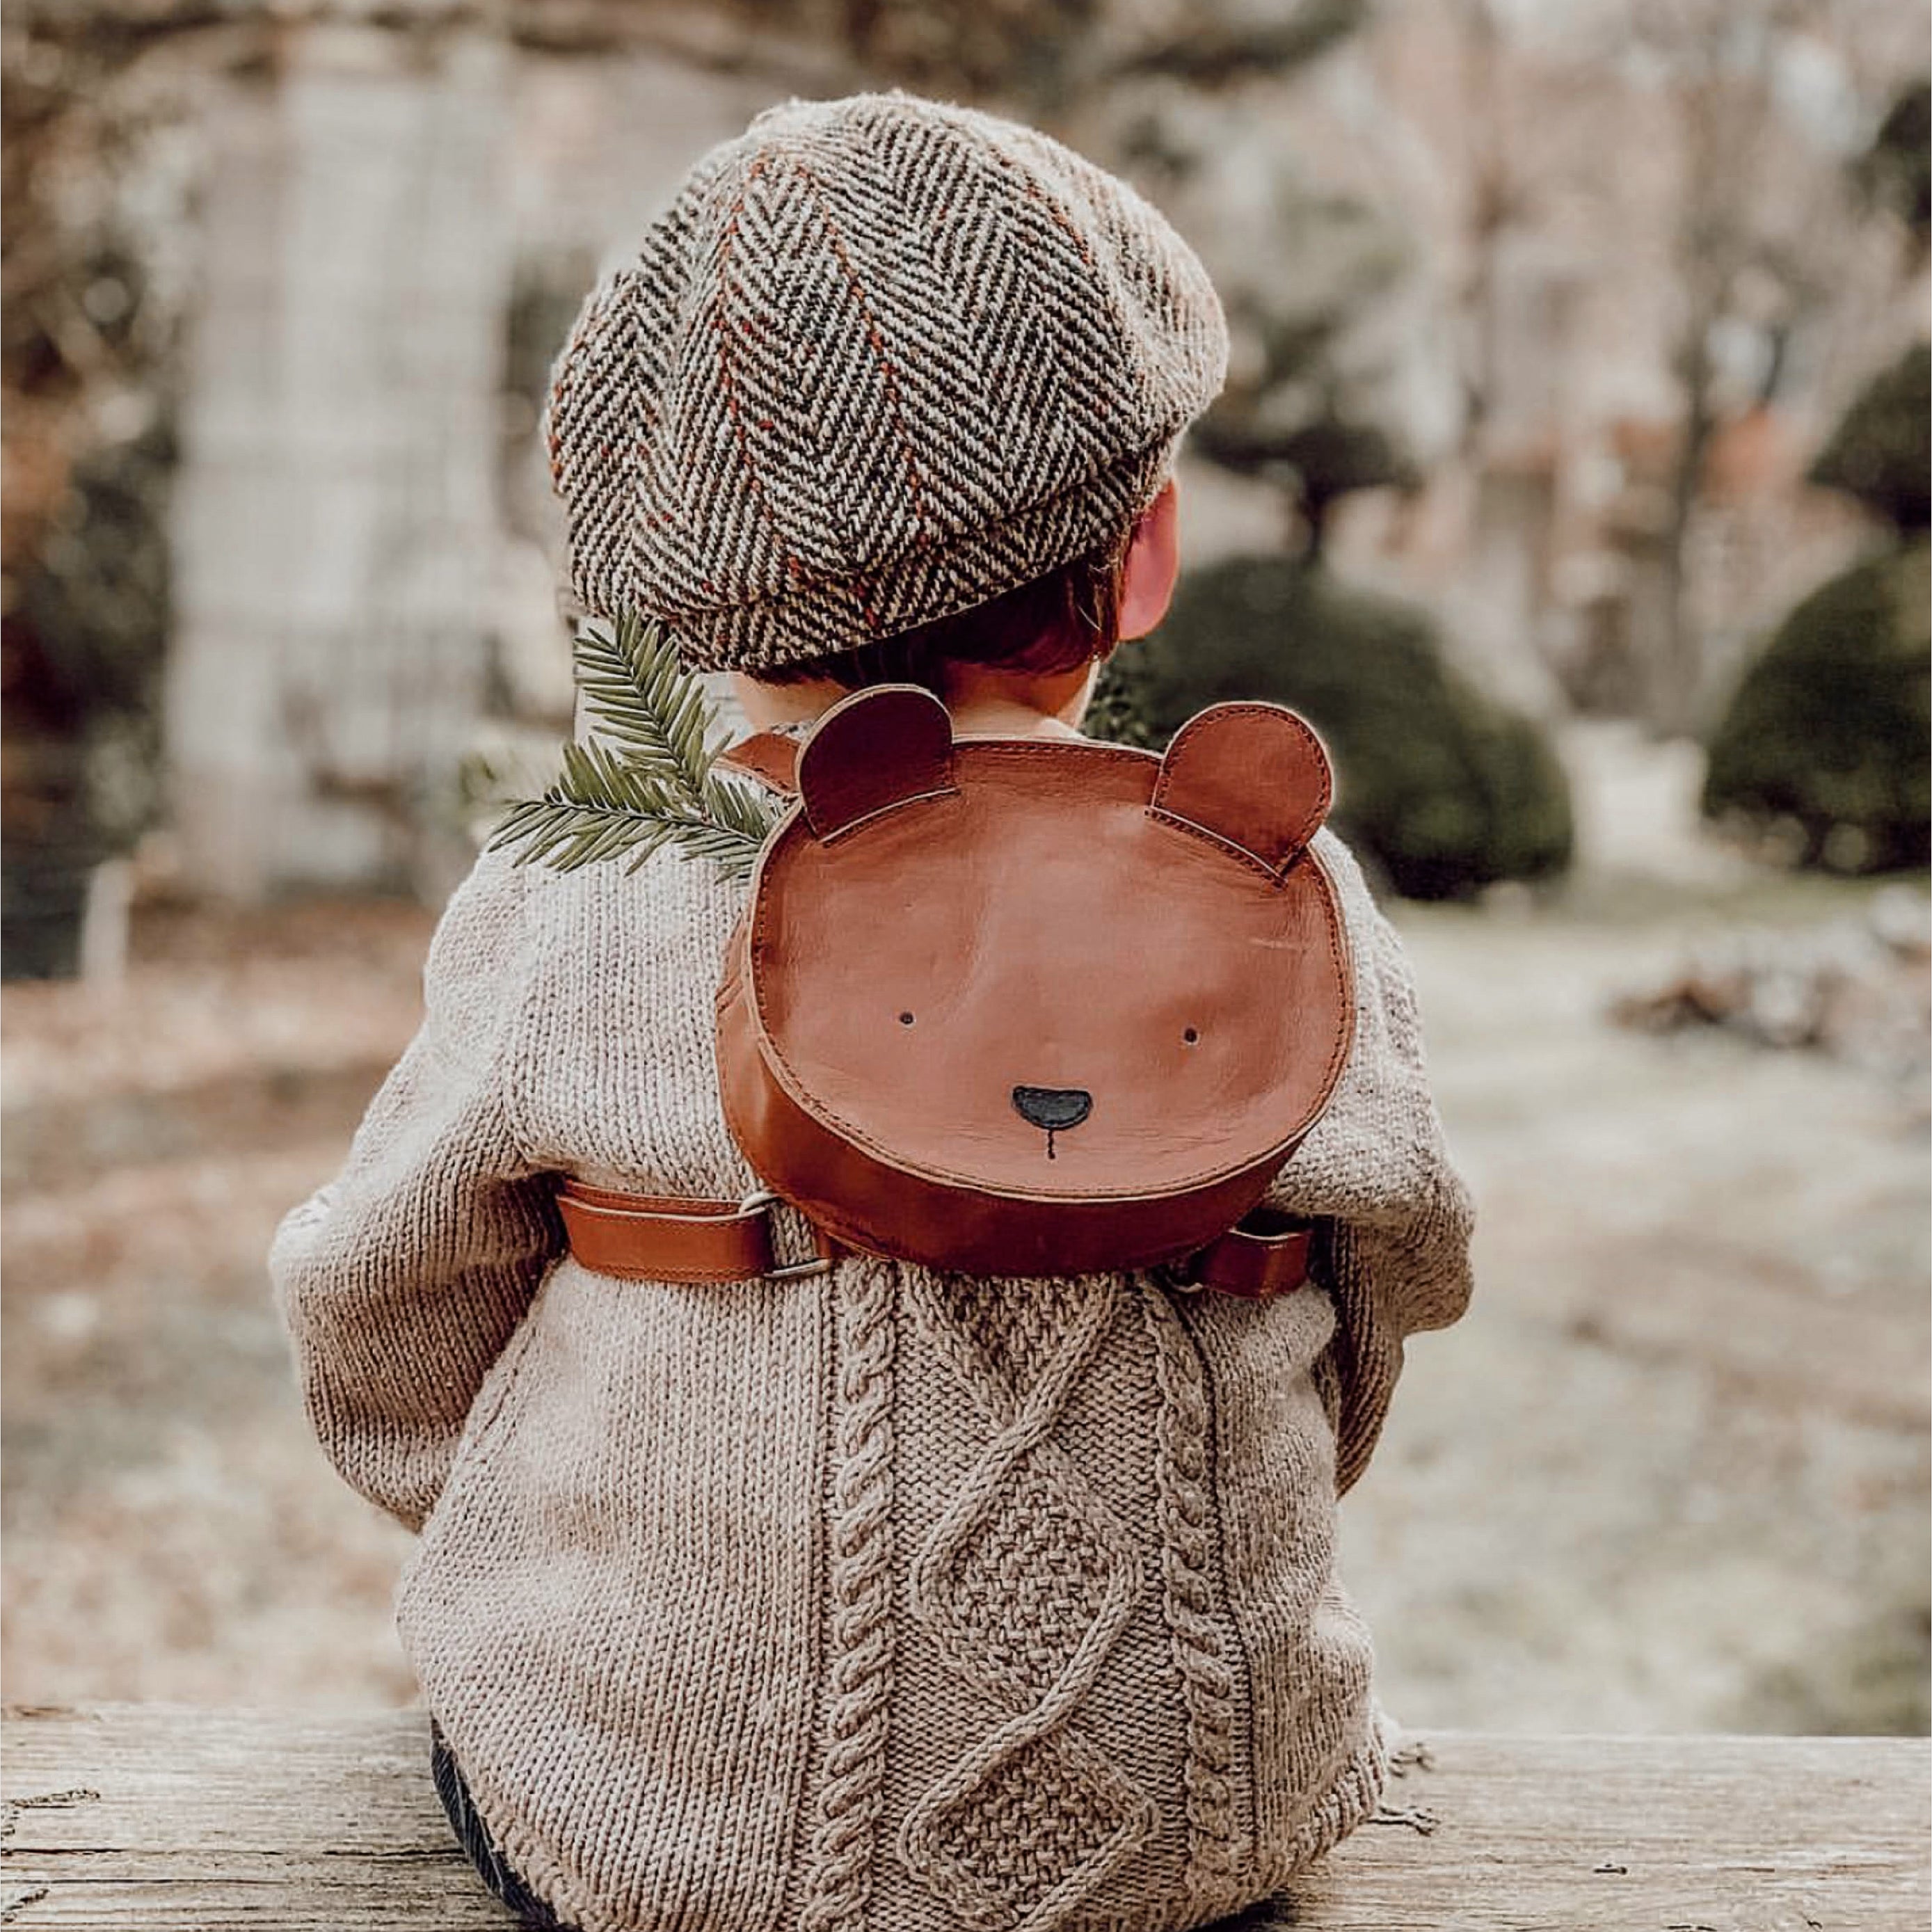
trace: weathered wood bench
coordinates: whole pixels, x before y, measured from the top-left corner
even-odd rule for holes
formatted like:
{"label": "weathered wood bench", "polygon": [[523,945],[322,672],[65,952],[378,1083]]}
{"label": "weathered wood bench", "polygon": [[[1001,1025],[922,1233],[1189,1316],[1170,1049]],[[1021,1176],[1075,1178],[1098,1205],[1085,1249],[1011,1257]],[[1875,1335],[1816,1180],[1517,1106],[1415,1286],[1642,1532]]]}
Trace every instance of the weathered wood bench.
{"label": "weathered wood bench", "polygon": [[[1381,1819],[1360,1831],[1283,1901],[1238,1922],[1246,1932],[1924,1932],[1931,1910],[1932,1744],[1897,1739],[1531,1738],[1442,1732],[1412,1742]],[[426,1776],[427,1728],[420,1713],[281,1714],[141,1706],[10,1711],[4,1724],[0,1924],[110,1932],[502,1932],[508,1922],[453,1849]]]}

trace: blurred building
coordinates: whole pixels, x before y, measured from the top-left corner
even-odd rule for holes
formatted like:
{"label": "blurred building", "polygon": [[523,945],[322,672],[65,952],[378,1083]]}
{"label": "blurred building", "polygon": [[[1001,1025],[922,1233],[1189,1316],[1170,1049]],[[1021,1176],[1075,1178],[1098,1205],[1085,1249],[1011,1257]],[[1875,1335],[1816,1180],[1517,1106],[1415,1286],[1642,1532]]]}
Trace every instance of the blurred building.
{"label": "blurred building", "polygon": [[244,897],[293,886],[430,883],[454,862],[454,774],[490,713],[568,720],[568,640],[551,589],[556,544],[533,434],[542,374],[582,291],[699,151],[739,129],[772,88],[651,52],[592,59],[523,48],[487,28],[399,29],[318,21],[285,37],[272,72],[232,83],[208,118],[202,293],[184,392],[174,526],[178,572],[165,716],[176,834],[196,879]]}

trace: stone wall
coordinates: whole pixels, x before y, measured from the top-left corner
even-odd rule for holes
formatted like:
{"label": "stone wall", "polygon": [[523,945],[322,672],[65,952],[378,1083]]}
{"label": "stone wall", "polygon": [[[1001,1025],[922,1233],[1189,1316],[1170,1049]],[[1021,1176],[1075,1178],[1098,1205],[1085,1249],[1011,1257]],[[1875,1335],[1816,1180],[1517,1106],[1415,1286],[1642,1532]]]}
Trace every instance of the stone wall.
{"label": "stone wall", "polygon": [[508,270],[495,130],[506,100],[506,50],[490,38],[459,33],[399,61],[390,36],[350,26],[314,25],[293,36],[274,84],[237,83],[217,122],[205,219],[205,290],[191,347],[176,514],[178,611],[165,712],[176,827],[196,883],[247,898],[286,886],[406,880],[416,869],[419,794],[458,754],[479,709],[484,589],[495,524],[490,495],[501,304]]}
{"label": "stone wall", "polygon": [[322,20],[293,30],[268,71],[227,84],[209,118],[210,184],[202,212],[203,289],[190,339],[174,528],[178,586],[164,719],[172,821],[188,883],[246,900],[292,890],[384,884],[438,895],[464,857],[456,772],[508,680],[515,709],[567,693],[567,640],[547,587],[559,560],[535,450],[534,410],[505,389],[508,320],[519,268],[615,257],[691,159],[770,98],[770,86],[658,58],[587,60],[533,53],[476,26],[405,32]]}

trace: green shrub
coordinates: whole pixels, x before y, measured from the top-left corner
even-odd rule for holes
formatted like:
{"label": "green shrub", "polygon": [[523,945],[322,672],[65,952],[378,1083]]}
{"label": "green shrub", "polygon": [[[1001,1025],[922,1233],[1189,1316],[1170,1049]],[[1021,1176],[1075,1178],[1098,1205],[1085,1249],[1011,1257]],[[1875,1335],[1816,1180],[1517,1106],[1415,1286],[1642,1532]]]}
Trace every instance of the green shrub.
{"label": "green shrub", "polygon": [[1922,344],[1912,349],[1871,382],[1852,404],[1812,468],[1811,481],[1847,493],[1903,532],[1923,531],[1932,523],[1932,490],[1928,484],[1932,460],[1932,350]]}
{"label": "green shrub", "polygon": [[1287,557],[1252,556],[1224,562],[1184,578],[1169,616],[1154,636],[1120,652],[1096,705],[1097,728],[1126,741],[1160,744],[1193,712],[1220,700],[1262,698],[1286,704],[1306,716],[1324,737],[1337,771],[1335,824],[1400,893],[1424,899],[1460,896],[1502,879],[1535,879],[1559,871],[1569,862],[1573,832],[1567,781],[1550,745],[1530,721],[1492,704],[1444,662],[1431,620],[1415,607],[1344,585],[1319,566]]}
{"label": "green shrub", "polygon": [[1932,236],[1932,84],[1922,79],[1909,84],[1894,100],[1864,154],[1855,166],[1854,175],[1873,202],[1893,210],[1922,248]]}
{"label": "green shrub", "polygon": [[1924,541],[1856,566],[1816,590],[1790,614],[1742,681],[1712,740],[1703,800],[1705,812],[1768,829],[1784,820],[1802,830],[1802,862],[1859,872],[1925,864],[1928,858],[1928,681],[1932,680],[1932,616],[1928,616],[1932,550]]}

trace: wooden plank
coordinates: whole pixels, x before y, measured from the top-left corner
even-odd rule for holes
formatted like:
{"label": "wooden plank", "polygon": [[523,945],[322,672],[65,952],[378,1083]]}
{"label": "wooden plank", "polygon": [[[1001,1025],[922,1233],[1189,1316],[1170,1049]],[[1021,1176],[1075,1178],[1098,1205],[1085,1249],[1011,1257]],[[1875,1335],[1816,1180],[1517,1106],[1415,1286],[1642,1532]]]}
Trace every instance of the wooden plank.
{"label": "wooden plank", "polygon": [[429,1779],[427,1721],[420,1712],[313,1713],[215,1710],[146,1705],[9,1711],[0,1732],[0,1793],[6,1799],[0,1846],[0,1925],[88,1932],[503,1932],[509,1918],[484,1892],[454,1845]]}
{"label": "wooden plank", "polygon": [[[1363,1828],[1281,1904],[1235,1921],[1243,1932],[1924,1932],[1931,1914],[1932,1746],[1918,1739],[1544,1738],[1433,1733],[1390,1787],[1382,1820]],[[7,1805],[0,1862],[0,1924],[102,1932],[499,1932],[508,1923],[453,1849],[428,1778],[425,1720],[417,1712],[294,1713],[106,1706],[9,1713],[0,1771]]]}
{"label": "wooden plank", "polygon": [[1330,1932],[1414,1932],[1420,1927],[1476,1932],[1925,1932],[1932,1916],[1932,1744],[1923,1739],[1738,1737],[1525,1737],[1439,1733],[1419,1747],[1427,1762],[1389,1785],[1384,1814],[1418,1813],[1409,1828],[1381,1822],[1360,1830],[1299,1890],[1293,1924]]}

